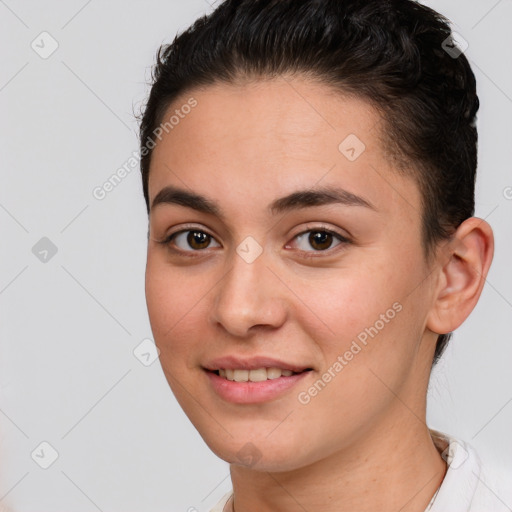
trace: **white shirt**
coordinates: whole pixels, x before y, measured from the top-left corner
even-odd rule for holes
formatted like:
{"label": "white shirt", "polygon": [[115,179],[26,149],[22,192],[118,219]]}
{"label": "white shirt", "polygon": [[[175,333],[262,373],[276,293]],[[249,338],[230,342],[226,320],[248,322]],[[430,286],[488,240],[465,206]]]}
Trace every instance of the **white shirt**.
{"label": "white shirt", "polygon": [[[447,472],[438,491],[425,511],[432,512],[512,512],[512,469],[485,465],[472,447],[468,444],[449,435],[430,429],[433,441],[448,465]],[[232,494],[232,491],[226,493],[210,512],[221,512]],[[448,444],[446,450],[442,451],[447,442]]]}

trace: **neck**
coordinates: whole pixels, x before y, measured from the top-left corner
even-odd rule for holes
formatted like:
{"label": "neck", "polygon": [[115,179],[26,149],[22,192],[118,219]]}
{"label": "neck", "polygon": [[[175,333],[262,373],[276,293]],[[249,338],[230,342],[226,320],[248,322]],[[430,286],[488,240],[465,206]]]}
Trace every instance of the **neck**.
{"label": "neck", "polygon": [[435,446],[423,418],[419,418],[402,404],[396,404],[399,414],[395,410],[388,417],[394,419],[386,425],[379,423],[379,427],[370,432],[346,449],[332,454],[328,457],[296,470],[284,472],[270,472],[256,471],[236,465],[230,467],[234,493],[234,512],[248,512],[295,511],[300,510],[330,512],[356,511],[361,512],[373,512],[377,509],[381,512],[423,512],[441,484],[446,472],[446,465]]}

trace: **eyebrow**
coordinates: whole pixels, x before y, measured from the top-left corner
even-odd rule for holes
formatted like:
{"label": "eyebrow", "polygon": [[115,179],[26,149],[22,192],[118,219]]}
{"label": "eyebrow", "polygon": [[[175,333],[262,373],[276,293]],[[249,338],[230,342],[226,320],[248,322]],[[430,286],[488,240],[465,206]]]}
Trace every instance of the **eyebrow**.
{"label": "eyebrow", "polygon": [[[274,215],[294,210],[310,207],[337,204],[348,206],[358,206],[376,210],[374,206],[367,200],[344,189],[332,185],[313,189],[299,190],[273,201],[268,208],[269,213]],[[219,205],[214,201],[202,195],[173,186],[166,186],[159,191],[151,203],[151,210],[162,204],[175,204],[190,208],[203,213],[214,215],[222,219],[226,218]]]}

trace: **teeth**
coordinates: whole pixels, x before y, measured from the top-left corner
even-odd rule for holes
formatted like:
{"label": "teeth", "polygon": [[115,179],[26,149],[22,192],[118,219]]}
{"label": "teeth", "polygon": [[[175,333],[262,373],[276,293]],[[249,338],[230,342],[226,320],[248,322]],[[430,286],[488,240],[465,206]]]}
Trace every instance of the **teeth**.
{"label": "teeth", "polygon": [[294,372],[290,370],[277,368],[273,367],[274,368],[262,368],[250,370],[240,369],[219,369],[219,375],[231,381],[242,382],[260,382],[269,379],[275,379],[283,376],[287,377],[293,375]]}
{"label": "teeth", "polygon": [[235,369],[234,372],[233,380],[237,382],[247,382],[249,377],[249,371],[247,370],[243,370]]}
{"label": "teeth", "polygon": [[267,380],[267,372],[265,368],[261,368],[259,369],[254,369],[249,371],[248,379],[253,382],[258,382]]}
{"label": "teeth", "polygon": [[267,378],[269,379],[273,379],[281,377],[282,371],[280,368],[268,368],[267,371]]}

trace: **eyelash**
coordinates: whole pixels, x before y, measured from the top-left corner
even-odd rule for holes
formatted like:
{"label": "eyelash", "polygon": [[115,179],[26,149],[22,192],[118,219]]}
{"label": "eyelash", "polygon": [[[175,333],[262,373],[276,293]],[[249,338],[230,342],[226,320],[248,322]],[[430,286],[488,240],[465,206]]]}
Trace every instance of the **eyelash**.
{"label": "eyelash", "polygon": [[[331,255],[334,250],[335,252],[337,247],[346,245],[352,243],[350,239],[343,235],[335,231],[324,226],[316,226],[298,233],[291,239],[294,240],[303,235],[314,232],[325,233],[331,235],[339,241],[340,243],[334,247],[329,248],[325,250],[318,250],[308,251],[298,250],[302,253],[304,258],[315,258],[327,253]],[[193,253],[200,253],[207,249],[191,250],[184,250],[171,247],[174,238],[183,233],[194,231],[205,234],[214,239],[216,238],[206,231],[192,226],[172,233],[162,240],[156,242],[166,246],[173,252],[179,255],[192,258],[197,257],[201,255]]]}

